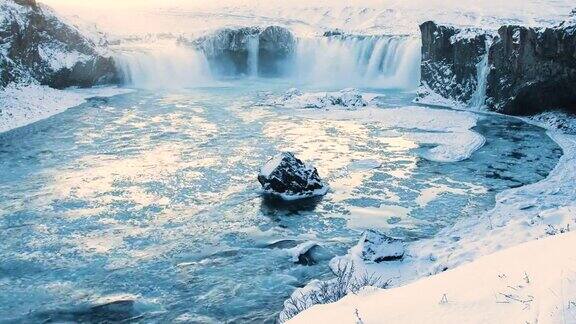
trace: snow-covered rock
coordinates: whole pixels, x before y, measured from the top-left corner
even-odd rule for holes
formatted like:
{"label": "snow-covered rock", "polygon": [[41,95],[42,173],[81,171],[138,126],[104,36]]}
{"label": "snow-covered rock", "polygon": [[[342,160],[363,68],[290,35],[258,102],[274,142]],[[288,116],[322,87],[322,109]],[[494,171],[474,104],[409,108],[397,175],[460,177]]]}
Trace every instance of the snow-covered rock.
{"label": "snow-covered rock", "polygon": [[405,251],[404,243],[400,240],[392,238],[372,230],[367,230],[363,235],[357,247],[361,250],[361,256],[365,261],[378,263],[388,261],[393,261],[400,260],[404,257]]}
{"label": "snow-covered rock", "polygon": [[304,163],[289,152],[282,152],[271,159],[262,167],[258,176],[258,180],[266,193],[280,197],[285,200],[294,200],[324,195],[328,192],[328,187],[319,176],[316,168],[310,165]]}
{"label": "snow-covered rock", "polygon": [[85,36],[75,27],[68,24],[48,7],[38,3],[34,0],[2,0],[0,4],[0,71],[0,88],[12,82],[21,82],[30,83],[35,82],[57,88],[62,88],[72,86],[92,86],[98,84],[113,83],[117,81],[116,69],[113,59],[105,54],[105,50],[91,38]]}
{"label": "snow-covered rock", "polygon": [[292,261],[297,264],[304,265],[308,266],[316,264],[317,262],[314,258],[313,254],[313,250],[318,247],[317,243],[313,241],[307,241],[287,251],[291,254]]}
{"label": "snow-covered rock", "polygon": [[351,88],[345,89],[335,92],[303,93],[297,89],[289,89],[282,97],[272,103],[274,104],[291,108],[311,108],[315,109],[328,108],[344,108],[350,110],[354,110],[361,107],[366,107],[371,99],[368,95],[363,95],[359,90]]}

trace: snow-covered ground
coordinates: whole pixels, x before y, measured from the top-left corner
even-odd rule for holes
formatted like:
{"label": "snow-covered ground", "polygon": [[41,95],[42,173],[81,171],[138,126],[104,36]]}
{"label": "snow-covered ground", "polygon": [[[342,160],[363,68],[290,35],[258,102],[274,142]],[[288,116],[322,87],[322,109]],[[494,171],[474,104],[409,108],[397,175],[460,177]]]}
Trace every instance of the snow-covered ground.
{"label": "snow-covered ground", "polygon": [[88,99],[94,97],[108,97],[125,93],[132,91],[115,87],[108,87],[84,89],[57,90],[49,87],[32,84],[26,85],[11,84],[0,92],[0,133],[4,132],[36,122],[62,112],[68,109],[79,105],[83,103]]}
{"label": "snow-covered ground", "polygon": [[402,287],[385,290],[368,287],[356,295],[351,294],[336,303],[316,306],[296,317],[291,323],[464,323],[576,323],[576,256],[573,251],[576,244],[576,233],[572,232],[545,239],[531,242],[486,256],[466,265],[416,282]]}
{"label": "snow-covered ground", "polygon": [[[362,259],[362,240],[344,256],[333,259],[330,264],[334,270],[342,264],[354,264],[355,276],[360,277],[368,273],[389,281],[391,287],[407,287],[377,292],[363,296],[351,296],[333,305],[316,307],[297,318],[294,322],[307,322],[318,317],[339,319],[344,322],[358,322],[355,308],[365,323],[396,322],[429,322],[459,323],[459,319],[468,318],[467,322],[479,323],[488,318],[494,323],[501,319],[525,319],[531,323],[568,323],[575,321],[576,279],[576,254],[574,250],[574,235],[565,238],[561,235],[576,227],[576,135],[566,134],[556,129],[557,122],[548,116],[548,124],[540,123],[542,118],[524,120],[552,129],[547,133],[562,147],[564,153],[555,169],[541,182],[505,191],[497,195],[495,208],[483,214],[471,216],[458,222],[455,226],[443,230],[433,238],[419,241],[407,245],[403,261],[373,263]],[[316,281],[292,295],[300,299],[318,286]],[[533,243],[485,257],[520,244],[548,237],[555,236],[545,242]],[[532,278],[531,285],[521,283],[519,273],[525,272]],[[564,123],[573,123],[575,119],[565,119]],[[343,314],[351,309],[351,315]]]}

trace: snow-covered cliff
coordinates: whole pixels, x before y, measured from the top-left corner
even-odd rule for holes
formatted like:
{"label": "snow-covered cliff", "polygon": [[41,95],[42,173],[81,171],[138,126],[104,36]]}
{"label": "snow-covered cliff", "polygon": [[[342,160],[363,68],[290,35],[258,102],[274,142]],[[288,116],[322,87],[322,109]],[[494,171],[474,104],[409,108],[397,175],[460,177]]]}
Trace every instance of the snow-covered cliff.
{"label": "snow-covered cliff", "polygon": [[13,82],[22,83],[38,83],[56,88],[62,88],[70,86],[79,86],[84,87],[117,82],[115,63],[103,47],[94,40],[84,35],[76,28],[67,23],[49,8],[32,0],[1,0],[0,5],[0,86],[3,87]]}
{"label": "snow-covered cliff", "polygon": [[465,29],[428,22],[421,25],[423,48],[422,77],[423,95],[429,95],[429,90],[445,98],[476,108],[486,107],[491,110],[514,115],[529,115],[553,109],[562,109],[572,113],[576,113],[576,11],[572,11],[572,17],[557,26],[545,28],[537,28],[514,25],[505,25],[494,31]]}

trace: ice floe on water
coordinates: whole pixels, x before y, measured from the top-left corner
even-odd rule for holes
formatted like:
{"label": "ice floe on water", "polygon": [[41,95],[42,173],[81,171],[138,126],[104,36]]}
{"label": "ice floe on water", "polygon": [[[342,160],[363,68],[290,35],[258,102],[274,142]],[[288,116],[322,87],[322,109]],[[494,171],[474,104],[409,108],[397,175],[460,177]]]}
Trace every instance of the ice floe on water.
{"label": "ice floe on water", "polygon": [[306,109],[310,108],[321,109],[336,109],[338,108],[350,110],[355,110],[359,108],[368,106],[370,101],[377,95],[365,94],[361,93],[358,89],[349,88],[333,92],[303,92],[296,88],[293,88],[288,90],[285,94],[278,98],[273,98],[270,100],[270,104],[289,108]]}
{"label": "ice floe on water", "polygon": [[[347,89],[336,92],[318,93],[302,93],[294,88],[284,96],[271,103],[295,109],[298,115],[310,118],[337,120],[357,120],[372,123],[377,123],[382,127],[390,127],[391,132],[422,145],[431,147],[423,152],[421,156],[431,161],[446,162],[455,162],[467,159],[477,150],[484,145],[485,140],[482,135],[472,130],[478,120],[478,116],[470,112],[412,106],[397,108],[379,108],[373,100],[379,95],[372,94],[363,94],[357,90]],[[324,108],[318,110],[306,108]]]}

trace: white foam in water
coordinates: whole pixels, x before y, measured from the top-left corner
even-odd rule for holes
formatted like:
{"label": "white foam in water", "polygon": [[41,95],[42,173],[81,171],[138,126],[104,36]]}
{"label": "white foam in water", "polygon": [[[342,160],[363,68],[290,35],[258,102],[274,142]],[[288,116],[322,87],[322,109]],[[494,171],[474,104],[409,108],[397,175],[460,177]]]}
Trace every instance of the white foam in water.
{"label": "white foam in water", "polygon": [[158,42],[149,44],[141,44],[128,48],[124,49],[116,56],[116,60],[121,69],[125,84],[138,88],[154,89],[171,88],[182,88],[207,85],[213,80],[211,74],[208,62],[203,54],[191,48],[179,45],[173,42]]}
{"label": "white foam in water", "polygon": [[418,38],[406,37],[389,37],[376,36],[363,38],[355,37],[348,37],[316,38],[300,39],[298,44],[295,76],[298,80],[323,85],[337,85],[341,86],[356,85],[403,89],[412,89],[417,87],[420,79],[421,42]]}

